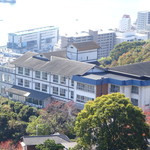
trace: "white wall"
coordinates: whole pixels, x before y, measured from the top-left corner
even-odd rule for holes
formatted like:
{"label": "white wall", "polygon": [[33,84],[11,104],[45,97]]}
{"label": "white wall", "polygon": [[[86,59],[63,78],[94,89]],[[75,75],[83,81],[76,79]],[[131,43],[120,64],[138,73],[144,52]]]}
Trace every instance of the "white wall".
{"label": "white wall", "polygon": [[82,61],[80,62],[85,61],[83,62],[87,61],[85,62],[96,61],[97,59],[97,49],[92,49],[94,50],[79,51],[78,54],[78,61]]}

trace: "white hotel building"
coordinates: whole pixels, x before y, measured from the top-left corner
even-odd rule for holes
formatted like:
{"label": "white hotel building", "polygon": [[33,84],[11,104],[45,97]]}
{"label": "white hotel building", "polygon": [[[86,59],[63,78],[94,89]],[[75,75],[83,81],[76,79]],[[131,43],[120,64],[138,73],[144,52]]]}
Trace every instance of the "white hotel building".
{"label": "white hotel building", "polygon": [[40,54],[32,52],[27,52],[22,56],[14,61],[11,66],[4,66],[0,68],[0,93],[2,96],[6,96],[13,100],[17,100],[33,106],[40,107],[46,107],[50,101],[55,100],[74,101],[74,102],[82,105],[89,100],[92,100],[99,96],[111,93],[116,92],[124,93],[126,97],[130,98],[133,104],[143,108],[143,109],[147,108],[150,109],[150,62],[146,62],[123,66],[107,69],[101,68],[93,64],[71,60],[64,58],[59,57],[60,52],[56,52],[42,53]]}
{"label": "white hotel building", "polygon": [[13,51],[20,53],[24,53],[28,51],[39,52],[41,52],[52,51],[55,45],[58,41],[59,37],[59,31],[58,27],[51,26],[48,26],[44,27],[32,29],[21,31],[20,31],[13,33],[9,33],[8,35],[8,39],[7,48],[13,49]]}

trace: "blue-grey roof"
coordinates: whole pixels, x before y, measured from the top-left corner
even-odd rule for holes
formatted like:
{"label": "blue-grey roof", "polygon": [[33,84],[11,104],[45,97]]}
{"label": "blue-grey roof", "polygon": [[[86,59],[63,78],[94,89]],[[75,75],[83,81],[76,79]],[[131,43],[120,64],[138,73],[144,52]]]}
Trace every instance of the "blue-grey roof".
{"label": "blue-grey roof", "polygon": [[46,55],[41,57],[36,57],[34,56],[39,56],[39,54],[31,52],[30,52],[25,53],[25,54],[14,61],[13,64],[17,66],[30,68],[34,70],[37,70],[50,73],[52,74],[56,74],[65,76],[82,75],[86,73],[88,71],[95,67],[96,65],[83,62],[76,61],[58,57],[54,56],[51,56],[49,61]]}
{"label": "blue-grey roof", "polygon": [[52,95],[45,93],[41,92],[30,89],[29,89],[22,87],[21,87],[14,85],[12,88],[8,89],[8,92],[23,96],[32,98],[40,100],[44,100],[50,97]]}

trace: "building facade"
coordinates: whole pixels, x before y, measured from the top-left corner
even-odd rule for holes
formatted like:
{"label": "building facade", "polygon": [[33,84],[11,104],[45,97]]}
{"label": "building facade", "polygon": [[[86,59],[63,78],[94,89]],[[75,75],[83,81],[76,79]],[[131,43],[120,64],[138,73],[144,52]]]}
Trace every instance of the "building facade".
{"label": "building facade", "polygon": [[61,39],[61,47],[62,49],[66,49],[66,48],[69,44],[76,43],[86,42],[93,41],[97,43],[100,47],[99,51],[98,52],[98,59],[102,57],[106,57],[109,56],[110,51],[114,48],[116,38],[115,37],[115,33],[114,31],[110,31],[94,30],[89,30],[89,32],[84,33],[80,34],[82,35],[78,34],[74,36],[62,36]]}
{"label": "building facade", "polygon": [[147,40],[148,39],[148,35],[143,33],[143,34],[132,32],[118,32],[120,31],[116,32],[116,44],[117,44],[124,42],[128,42],[139,41]]}
{"label": "building facade", "polygon": [[49,53],[45,53],[41,54],[31,52],[27,52],[27,53],[17,59],[12,63],[11,70],[7,70],[6,67],[0,70],[0,91],[2,96],[6,96],[13,100],[16,100],[32,106],[38,107],[40,108],[45,107],[49,104],[51,100],[62,100],[67,102],[72,101],[78,104],[83,105],[88,101],[100,96],[116,92],[124,93],[126,97],[130,98],[131,102],[135,105],[140,107],[144,109],[150,109],[150,73],[149,68],[150,62],[139,63],[135,64],[118,67],[111,68],[107,69],[101,68],[93,64],[71,60],[50,55]]}
{"label": "building facade", "polygon": [[140,32],[146,31],[149,27],[150,25],[150,11],[140,11],[139,13],[138,11],[137,18],[137,31]]}
{"label": "building facade", "polygon": [[71,60],[74,60],[84,62],[94,62],[98,60],[98,52],[100,48],[100,46],[94,42],[92,41],[89,42],[75,43],[70,44],[67,48],[67,58]]}
{"label": "building facade", "polygon": [[131,29],[131,19],[129,15],[123,15],[122,19],[120,21],[119,31],[130,31]]}
{"label": "building facade", "polygon": [[43,27],[39,28],[31,29],[8,34],[8,39],[7,48],[13,49],[16,52],[20,53],[24,53],[28,51],[38,52],[51,51],[53,50],[54,45],[58,42],[59,36],[59,29],[57,27],[51,26],[46,26],[48,27]]}

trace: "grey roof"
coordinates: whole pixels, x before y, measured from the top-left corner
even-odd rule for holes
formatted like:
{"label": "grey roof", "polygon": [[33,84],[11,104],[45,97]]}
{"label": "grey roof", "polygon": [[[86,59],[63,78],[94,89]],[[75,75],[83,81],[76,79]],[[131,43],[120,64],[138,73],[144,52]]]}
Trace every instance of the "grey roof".
{"label": "grey roof", "polygon": [[123,76],[118,75],[111,73],[100,73],[98,74],[88,74],[83,76],[83,77],[96,80],[99,80],[103,78],[110,78],[120,80],[129,80],[134,79],[134,78]]}
{"label": "grey roof", "polygon": [[66,51],[62,50],[58,50],[60,51],[55,51],[46,53],[42,53],[46,58],[50,59],[52,57],[50,56],[55,56],[63,58],[67,58],[66,55]]}
{"label": "grey roof", "polygon": [[50,60],[38,59],[40,58],[32,57],[38,55],[37,53],[29,52],[27,52],[22,56],[14,61],[13,64],[16,64],[14,65],[23,67],[32,68],[33,70],[37,70],[54,74],[62,75],[67,76],[78,75],[82,75],[86,73],[88,71],[96,66],[96,65],[83,62],[73,61],[75,60],[70,60],[63,58],[53,56],[52,55]]}
{"label": "grey roof", "polygon": [[54,140],[57,144],[60,143],[67,143],[71,141],[69,139],[66,135],[62,134],[51,134],[53,135],[38,136],[24,136],[22,137],[23,141],[25,144],[26,145],[34,145],[43,144],[47,139]]}
{"label": "grey roof", "polygon": [[82,51],[96,49],[100,48],[100,47],[97,43],[93,41],[90,41],[88,42],[75,43],[71,44],[77,48],[77,50]]}
{"label": "grey roof", "polygon": [[109,71],[121,73],[123,73],[127,74],[141,77],[142,76],[150,76],[150,61],[146,62],[138,63],[128,65],[122,66],[117,67],[109,68]]}
{"label": "grey roof", "polygon": [[14,85],[13,87],[7,90],[8,92],[23,96],[32,98],[40,100],[45,100],[45,99],[50,97],[52,95],[44,93],[30,89],[28,89]]}

